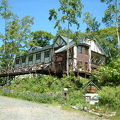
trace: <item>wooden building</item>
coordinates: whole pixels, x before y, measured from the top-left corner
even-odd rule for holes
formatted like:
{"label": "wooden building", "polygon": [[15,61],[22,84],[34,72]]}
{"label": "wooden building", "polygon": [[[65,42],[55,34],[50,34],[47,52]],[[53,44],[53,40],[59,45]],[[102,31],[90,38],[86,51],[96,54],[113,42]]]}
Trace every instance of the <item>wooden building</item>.
{"label": "wooden building", "polygon": [[58,37],[54,44],[49,46],[41,47],[36,46],[31,48],[29,52],[25,55],[20,56],[16,57],[15,64],[14,66],[16,70],[19,68],[24,69],[29,66],[30,68],[31,66],[31,71],[33,70],[40,71],[38,70],[48,71],[54,73],[66,73],[67,52],[68,47],[67,42],[69,42],[69,70],[74,70],[72,71],[78,72],[89,73],[99,65],[103,65],[105,62],[105,54],[103,50],[100,46],[96,40],[90,40],[88,39],[80,40],[79,44],[75,45],[77,44],[72,40],[62,36],[58,36]]}
{"label": "wooden building", "polygon": [[[5,74],[9,74],[11,76],[19,75],[24,74],[35,73],[60,74],[66,73],[67,67],[66,69],[67,55],[67,49],[69,49],[69,66],[69,70],[73,70],[74,72],[81,73],[86,73],[88,74],[99,65],[103,65],[105,62],[105,54],[103,50],[100,46],[96,40],[91,40],[87,38],[82,39],[77,45],[73,40],[59,35],[57,39],[53,45],[49,45],[44,47],[40,47],[36,46],[32,47],[27,54],[19,56],[18,55],[15,59],[14,67],[11,69],[6,72],[8,73],[4,73],[4,71],[0,71],[0,76],[5,76]],[[67,44],[69,41],[69,48]]]}

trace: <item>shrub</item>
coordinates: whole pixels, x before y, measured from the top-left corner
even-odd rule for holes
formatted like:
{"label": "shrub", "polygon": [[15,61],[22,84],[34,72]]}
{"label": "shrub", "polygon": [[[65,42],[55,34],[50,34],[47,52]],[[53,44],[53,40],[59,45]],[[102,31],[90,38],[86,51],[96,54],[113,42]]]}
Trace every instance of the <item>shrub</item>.
{"label": "shrub", "polygon": [[94,83],[96,83],[101,86],[101,85],[106,86],[104,85],[109,86],[113,86],[120,85],[120,58],[118,59],[113,61],[108,65],[99,67],[97,70],[98,71],[94,71],[92,74],[91,79]]}
{"label": "shrub", "polygon": [[67,104],[75,106],[79,104],[85,104],[85,100],[83,91],[81,90],[77,91],[79,90],[77,90],[69,92],[68,98],[67,102],[69,102]]}
{"label": "shrub", "polygon": [[106,106],[111,107],[115,109],[120,108],[120,86],[116,87],[103,87],[101,91],[100,90],[98,94],[100,95],[100,104],[103,105],[108,105]]}
{"label": "shrub", "polygon": [[[47,75],[41,75],[37,77],[30,77],[22,78],[18,78],[12,81],[10,86],[5,86],[0,88],[4,88],[8,91],[3,91],[0,93],[2,95],[10,96],[11,97],[22,98],[22,99],[34,101],[42,103],[51,103],[56,102],[61,103],[65,103],[63,92],[63,88],[68,88],[68,93],[69,99],[67,100],[67,104],[70,105],[76,105],[84,103],[84,99],[82,90],[81,89],[88,81],[88,79],[85,79],[81,77],[75,77],[73,73],[71,72],[70,76],[68,76],[64,75],[61,79],[53,76]],[[9,90],[13,91],[14,92],[10,92]]]}

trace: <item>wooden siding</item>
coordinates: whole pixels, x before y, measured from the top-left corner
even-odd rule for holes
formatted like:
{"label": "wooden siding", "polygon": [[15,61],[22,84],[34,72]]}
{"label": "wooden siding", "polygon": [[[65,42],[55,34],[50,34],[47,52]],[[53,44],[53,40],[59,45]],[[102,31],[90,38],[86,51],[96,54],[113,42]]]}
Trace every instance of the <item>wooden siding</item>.
{"label": "wooden siding", "polygon": [[94,40],[88,40],[87,39],[86,44],[90,45],[91,49],[91,51],[104,55],[103,50],[102,52],[101,48],[99,44],[97,46],[97,42]]}
{"label": "wooden siding", "polygon": [[54,69],[56,73],[59,72],[67,71],[66,70],[66,52],[64,51],[65,52],[58,53],[54,55],[54,62],[55,68]]}
{"label": "wooden siding", "polygon": [[[46,49],[37,47],[37,49],[42,49],[42,50],[32,53],[26,56],[25,61],[25,63],[22,63],[22,57],[17,58],[15,58],[20,60],[19,63],[14,65],[14,68],[8,70],[7,73],[3,70],[1,70],[1,72],[3,76],[9,74],[14,75],[14,74],[18,75],[19,74],[23,74],[34,73],[39,71],[43,73],[44,70],[47,74],[48,73],[52,72],[56,74],[57,73],[66,73],[66,69],[67,53],[67,48],[64,50],[58,53],[55,53],[56,49],[57,50],[66,44],[66,43],[60,36],[55,43],[53,48],[51,47]],[[78,46],[75,45],[77,44],[71,44],[70,48],[69,49],[69,70],[73,70],[74,72],[89,73],[91,72],[91,69],[96,69],[99,64],[95,64],[96,59],[100,58],[103,65],[105,62],[105,57],[103,54],[103,53],[99,47],[95,42],[96,41],[89,41],[88,44],[84,44],[80,43],[80,45],[82,48],[82,53],[78,53]],[[36,59],[36,54],[38,54],[41,53],[41,58],[37,60]],[[49,57],[45,57],[45,52],[48,51],[49,51]],[[32,55],[33,55],[33,60],[31,61],[29,61],[29,56]],[[79,66],[78,63],[82,63],[82,66]],[[86,54],[86,49],[88,50],[88,54]],[[95,61],[92,61],[94,57]],[[25,57],[24,55],[23,57]]]}
{"label": "wooden siding", "polygon": [[[19,62],[20,60],[19,64],[15,64],[16,69],[18,67],[20,67],[31,66],[37,63],[40,63],[38,64],[43,63],[47,63],[51,62],[53,51],[52,49],[50,49],[46,51],[50,51],[49,52],[49,57],[45,58],[44,53],[45,52],[47,52],[45,51],[40,52],[32,54],[31,54],[27,56],[26,57],[25,63],[22,63],[22,57],[19,58]],[[36,54],[37,54],[40,53],[41,53],[41,59],[37,60],[36,59]],[[33,60],[31,61],[29,61],[29,56],[33,55],[31,56],[33,56]],[[17,59],[18,59],[18,58],[17,57]]]}
{"label": "wooden siding", "polygon": [[[90,67],[85,65],[87,64],[84,63],[88,63],[89,66],[89,63],[89,54],[85,54],[85,49],[86,47],[85,46],[81,46],[82,48],[82,54],[79,54],[77,50],[77,63],[80,61],[82,64],[82,70],[80,71],[89,71],[88,67],[89,68]],[[88,48],[88,50],[89,50],[89,49]],[[86,67],[87,67],[87,68],[86,69]]]}

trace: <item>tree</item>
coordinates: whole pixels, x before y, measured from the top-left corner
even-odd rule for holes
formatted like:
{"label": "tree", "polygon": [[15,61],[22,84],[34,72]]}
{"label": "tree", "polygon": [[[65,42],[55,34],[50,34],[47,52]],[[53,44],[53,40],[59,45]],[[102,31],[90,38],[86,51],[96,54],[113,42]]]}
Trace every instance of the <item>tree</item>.
{"label": "tree", "polygon": [[26,16],[21,19],[16,15],[15,15],[11,12],[9,8],[8,1],[6,0],[2,0],[1,4],[0,5],[0,14],[5,21],[5,34],[0,34],[0,37],[3,42],[3,44],[0,48],[0,66],[6,70],[7,72],[8,67],[10,67],[13,63],[13,59],[15,56],[16,55],[20,55],[20,51],[21,52],[27,49],[28,45],[27,46],[28,41],[31,37],[31,33],[30,28],[33,23],[33,18],[28,16]]}
{"label": "tree", "polygon": [[107,85],[105,86],[109,85],[107,86],[116,86],[120,84],[120,58],[119,58],[117,59],[116,59],[112,61],[107,65],[103,66],[99,66],[97,70],[98,71],[93,71],[92,75],[91,76],[91,80],[100,85],[101,86]]}
{"label": "tree", "polygon": [[[61,36],[67,37],[68,36],[67,33],[68,35],[68,30],[66,29],[62,29],[64,30],[58,30],[56,34],[56,36],[63,35]],[[73,38],[73,34],[74,34],[70,29],[69,32],[69,38],[72,39]]]}
{"label": "tree", "polygon": [[44,31],[36,31],[32,33],[33,39],[29,41],[29,45],[32,47],[35,46],[39,46],[43,47],[50,44],[50,40],[53,39],[54,39],[54,37],[51,33]]}
{"label": "tree", "polygon": [[7,22],[11,17],[13,14],[11,10],[10,9],[9,5],[8,4],[8,0],[2,0],[0,3],[0,15],[5,21],[5,36],[3,41],[4,43],[4,53],[5,51],[6,44],[7,36],[6,32],[7,26]]}
{"label": "tree", "polygon": [[21,52],[27,49],[28,47],[28,42],[31,38],[32,37],[31,32],[31,30],[30,29],[33,24],[33,17],[27,16],[26,16],[21,19],[17,16],[14,16],[12,20],[11,21],[7,23],[7,30],[8,42],[14,42],[19,49],[19,52]]}
{"label": "tree", "polygon": [[93,17],[89,12],[85,12],[87,13],[84,13],[84,17],[83,22],[86,23],[87,27],[86,31],[87,30],[94,31],[98,31],[100,26],[100,22],[99,24],[97,20],[96,22],[96,17]]}
{"label": "tree", "polygon": [[[31,37],[31,35],[30,28],[33,23],[33,18],[32,18],[28,16],[26,16],[21,19],[20,20],[18,16],[12,16],[14,17],[10,21],[6,23],[6,33],[7,37],[5,45],[6,48],[4,52],[4,43],[1,47],[0,50],[0,54],[1,66],[7,70],[9,66],[10,67],[13,63],[13,58],[17,55],[19,55],[26,50],[27,50],[28,46],[28,41]],[[1,37],[2,40],[4,40],[4,35],[5,37],[4,33]]]}
{"label": "tree", "polygon": [[4,43],[0,48],[0,66],[1,68],[6,70],[7,71],[9,67],[11,67],[13,64],[13,59],[16,52],[17,51],[19,51],[17,46],[16,46],[14,42],[8,42],[10,43],[6,42],[6,50],[4,55]]}
{"label": "tree", "polygon": [[107,26],[112,26],[112,25],[116,26],[117,40],[118,38],[117,42],[118,40],[117,44],[118,42],[118,48],[120,51],[120,1],[116,0],[101,0],[101,2],[105,2],[108,6],[107,10],[105,10],[105,15],[103,19],[103,22],[106,23]]}
{"label": "tree", "polygon": [[108,63],[112,60],[117,58],[118,56],[118,50],[116,49],[117,47],[117,41],[116,28],[114,27],[109,27],[111,28],[107,28],[101,29],[97,31],[93,32],[94,36],[98,41],[104,50],[106,54],[106,59],[107,57],[106,62]]}
{"label": "tree", "polygon": [[[69,32],[70,28],[72,25],[73,24],[77,25],[77,28],[79,28],[79,26],[80,26],[77,18],[80,18],[81,16],[83,6],[81,2],[81,0],[59,0],[60,6],[58,9],[58,11],[57,11],[54,9],[50,9],[49,12],[50,16],[49,17],[50,22],[53,18],[56,22],[54,28],[58,27],[58,29],[59,31],[62,27],[61,23],[66,23],[68,32],[67,39],[68,37],[67,48],[67,66],[66,64],[67,68],[67,76],[69,73]],[[58,13],[62,15],[59,17],[58,18]]]}

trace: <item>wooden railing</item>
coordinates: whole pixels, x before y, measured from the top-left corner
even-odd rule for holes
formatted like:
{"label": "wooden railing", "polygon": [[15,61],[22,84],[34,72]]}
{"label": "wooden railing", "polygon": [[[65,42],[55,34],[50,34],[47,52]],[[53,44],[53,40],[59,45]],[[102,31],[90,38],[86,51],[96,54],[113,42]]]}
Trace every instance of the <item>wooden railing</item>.
{"label": "wooden railing", "polygon": [[11,74],[20,73],[25,73],[26,72],[31,73],[33,71],[42,70],[43,68],[43,70],[47,68],[47,66],[51,65],[49,64],[35,64],[31,66],[17,67],[13,67],[9,68],[6,70],[4,69],[0,69],[0,76],[7,74],[5,75],[7,76]]}

